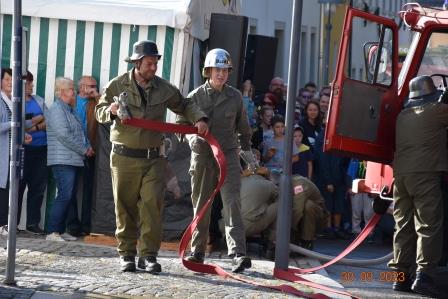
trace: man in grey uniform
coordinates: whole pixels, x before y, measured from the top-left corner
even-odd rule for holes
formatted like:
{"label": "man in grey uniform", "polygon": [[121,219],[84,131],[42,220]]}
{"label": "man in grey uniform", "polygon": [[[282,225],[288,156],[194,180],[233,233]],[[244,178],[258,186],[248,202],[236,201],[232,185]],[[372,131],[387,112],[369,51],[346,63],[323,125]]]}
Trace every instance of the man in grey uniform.
{"label": "man in grey uniform", "polygon": [[[221,190],[221,195],[223,203],[223,215],[228,252],[233,259],[232,272],[239,272],[251,267],[251,260],[246,255],[246,242],[244,225],[241,214],[240,191],[241,184],[240,173],[241,168],[237,151],[240,144],[243,151],[247,152],[253,157],[250,147],[251,131],[243,104],[241,93],[236,89],[226,84],[232,65],[229,53],[222,49],[213,49],[207,54],[204,65],[203,74],[208,79],[206,83],[191,92],[188,97],[208,115],[210,131],[219,143],[225,155],[227,166],[227,175]],[[190,170],[192,190],[192,199],[195,217],[203,206],[217,184],[219,169],[213,158],[211,149],[204,139],[196,135],[187,137],[192,151]],[[209,209],[193,234],[191,248],[192,254],[188,260],[203,264],[206,247],[210,217]],[[190,123],[183,117],[178,117],[178,123]]]}
{"label": "man in grey uniform", "polygon": [[[397,281],[393,285],[393,289],[399,291],[411,291],[424,295],[435,297],[439,297],[441,293],[433,281],[433,276],[441,256],[442,244],[442,233],[443,213],[441,187],[442,174],[448,170],[447,147],[448,106],[445,99],[446,95],[437,90],[430,76],[420,76],[411,80],[409,84],[409,100],[397,118],[396,127],[396,148],[393,166],[395,179],[394,186],[394,215],[396,226],[394,237],[394,258],[388,265],[397,272]],[[411,278],[416,263],[416,278],[413,283]]]}

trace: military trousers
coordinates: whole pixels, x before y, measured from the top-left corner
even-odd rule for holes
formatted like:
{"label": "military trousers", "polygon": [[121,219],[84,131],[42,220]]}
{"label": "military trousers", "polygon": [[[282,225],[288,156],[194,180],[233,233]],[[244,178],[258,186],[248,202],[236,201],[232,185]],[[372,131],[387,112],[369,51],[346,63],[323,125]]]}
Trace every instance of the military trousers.
{"label": "military trousers", "polygon": [[[241,213],[241,206],[240,191],[241,185],[240,172],[241,168],[238,155],[235,149],[225,153],[227,169],[227,174],[223,185],[220,191],[223,204],[222,215],[224,223],[227,246],[229,255],[238,253],[241,254],[246,254],[246,244],[245,231]],[[192,193],[191,195],[194,212],[194,217],[198,214],[217,185],[219,173],[218,166],[213,158],[210,151],[200,154],[192,152],[190,169]],[[191,244],[191,251],[199,253],[205,252],[209,229],[210,217],[210,208],[209,208],[193,233]]]}
{"label": "military trousers", "polygon": [[266,232],[266,236],[268,240],[274,242],[276,237],[276,220],[277,216],[278,202],[270,203],[266,208],[265,213],[261,215],[255,219],[245,219],[243,216],[243,220],[246,232],[246,236],[251,236]]}
{"label": "military trousers", "polygon": [[156,256],[160,248],[162,231],[162,218],[163,202],[166,188],[166,184],[164,175],[166,166],[166,159],[162,158],[148,159],[127,157],[111,152],[111,162],[112,186],[114,198],[116,219],[116,237],[118,241],[117,249],[120,256],[135,256],[137,253],[137,239],[138,241],[138,256]]}
{"label": "military trousers", "polygon": [[320,206],[314,202],[303,197],[298,198],[293,198],[293,206],[291,228],[292,229],[291,236],[292,243],[296,243],[300,240],[311,241],[316,239],[316,232],[322,228],[322,226],[326,220],[325,217],[324,212]]}
{"label": "military trousers", "polygon": [[394,198],[394,218],[396,223],[393,244],[394,258],[389,264],[390,267],[399,271],[410,273],[416,265],[418,271],[431,275],[437,266],[441,256],[442,246],[442,231],[443,215],[441,185],[441,173],[437,172],[429,172],[424,173],[415,173],[407,175],[395,177],[394,190],[393,194]]}

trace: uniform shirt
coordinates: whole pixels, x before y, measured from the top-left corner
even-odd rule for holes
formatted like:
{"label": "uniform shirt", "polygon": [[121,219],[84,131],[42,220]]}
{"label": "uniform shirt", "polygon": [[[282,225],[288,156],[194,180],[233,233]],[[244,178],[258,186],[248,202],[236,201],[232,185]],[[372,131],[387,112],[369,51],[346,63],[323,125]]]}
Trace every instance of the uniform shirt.
{"label": "uniform shirt", "polygon": [[[189,93],[188,98],[205,112],[209,118],[208,123],[211,134],[216,138],[224,152],[236,149],[240,143],[242,150],[250,150],[251,130],[248,121],[247,115],[243,105],[242,96],[238,90],[226,84],[221,92],[214,90],[208,82]],[[190,123],[183,117],[178,117],[177,123]]]}
{"label": "uniform shirt", "polygon": [[277,201],[278,195],[278,189],[276,185],[271,181],[259,175],[249,175],[241,178],[241,188],[240,192],[241,200],[241,213],[244,219],[251,221],[256,221],[260,217],[264,215],[269,205]]}
{"label": "uniform shirt", "polygon": [[448,170],[447,151],[447,133],[446,128],[448,125],[448,105],[441,103],[429,103],[425,105],[405,109],[401,111],[397,119],[396,126],[396,148],[393,165],[394,171],[394,176],[403,175],[419,172],[440,172]]}
{"label": "uniform shirt", "polygon": [[145,99],[142,99],[133,75],[134,69],[113,79],[105,86],[104,91],[95,109],[95,114],[99,123],[107,123],[112,122],[110,137],[111,142],[124,145],[131,148],[140,149],[144,149],[152,147],[159,147],[162,143],[162,133],[158,132],[125,125],[122,124],[119,118],[111,114],[108,108],[113,101],[113,97],[118,96],[123,92],[127,92],[128,96],[128,108],[133,118],[142,119],[154,120],[163,122],[168,108],[174,112],[183,115],[189,122],[194,123],[203,118],[208,117],[193,102],[185,99],[176,87],[167,81],[159,77],[155,76],[148,85],[144,92]]}
{"label": "uniform shirt", "polygon": [[299,175],[296,175],[291,178],[292,182],[293,192],[293,209],[292,222],[291,227],[296,227],[302,218],[305,208],[306,201],[310,200],[320,207],[324,210],[324,206],[325,206],[323,198],[319,190],[313,182],[307,178]]}

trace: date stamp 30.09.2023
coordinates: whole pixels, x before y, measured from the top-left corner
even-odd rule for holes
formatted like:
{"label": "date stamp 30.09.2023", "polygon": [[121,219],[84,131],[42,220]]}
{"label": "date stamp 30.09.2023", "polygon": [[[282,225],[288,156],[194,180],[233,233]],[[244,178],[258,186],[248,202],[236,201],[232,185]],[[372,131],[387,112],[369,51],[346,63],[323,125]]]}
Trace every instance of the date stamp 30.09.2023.
{"label": "date stamp 30.09.2023", "polygon": [[405,279],[405,272],[389,271],[382,271],[377,273],[368,271],[357,273],[348,271],[346,272],[341,272],[340,280],[344,283],[348,283],[356,281],[364,282],[368,283],[374,281],[385,282],[385,283],[389,282],[393,283],[394,282],[403,282]]}

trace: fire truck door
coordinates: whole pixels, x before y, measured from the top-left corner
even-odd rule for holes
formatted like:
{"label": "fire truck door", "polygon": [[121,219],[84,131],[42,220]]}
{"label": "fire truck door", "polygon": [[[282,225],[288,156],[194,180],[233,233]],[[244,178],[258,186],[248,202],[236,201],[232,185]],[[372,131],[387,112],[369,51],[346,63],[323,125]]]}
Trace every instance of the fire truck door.
{"label": "fire truck door", "polygon": [[366,13],[349,7],[346,14],[335,76],[332,86],[331,98],[325,138],[325,151],[340,153],[378,162],[390,162],[393,157],[394,132],[395,120],[400,109],[396,101],[398,68],[398,33],[397,26],[393,20]]}

